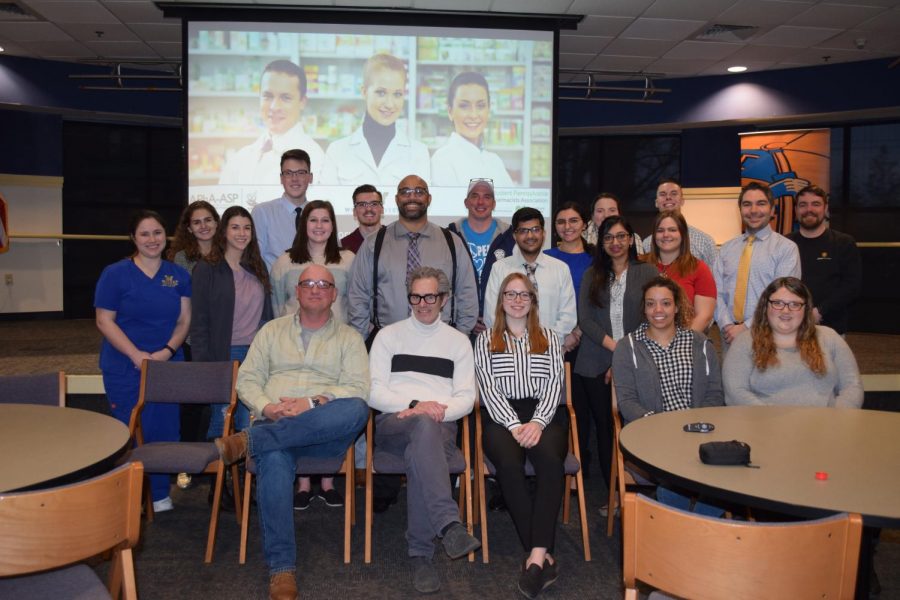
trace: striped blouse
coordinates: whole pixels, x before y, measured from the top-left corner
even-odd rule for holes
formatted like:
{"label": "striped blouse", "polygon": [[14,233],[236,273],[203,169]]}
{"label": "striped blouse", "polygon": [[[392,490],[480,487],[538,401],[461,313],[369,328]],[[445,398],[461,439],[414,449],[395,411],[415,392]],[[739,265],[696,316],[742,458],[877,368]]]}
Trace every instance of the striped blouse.
{"label": "striped blouse", "polygon": [[558,337],[550,329],[542,328],[549,343],[548,350],[542,354],[530,354],[530,341],[527,333],[520,338],[516,338],[507,332],[504,335],[508,352],[490,352],[491,329],[486,330],[479,335],[475,344],[475,366],[482,403],[493,421],[511,430],[522,424],[509,401],[531,398],[537,399],[538,403],[532,420],[545,428],[554,416],[560,400],[563,372],[563,355]]}

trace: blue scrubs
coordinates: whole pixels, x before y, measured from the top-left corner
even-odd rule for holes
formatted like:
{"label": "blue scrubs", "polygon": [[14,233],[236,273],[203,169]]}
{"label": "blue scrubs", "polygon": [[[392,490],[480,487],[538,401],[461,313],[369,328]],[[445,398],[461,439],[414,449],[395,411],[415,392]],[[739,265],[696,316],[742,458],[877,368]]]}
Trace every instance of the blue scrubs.
{"label": "blue scrubs", "polygon": [[[94,307],[116,312],[115,322],[134,345],[141,351],[154,352],[165,347],[171,337],[181,312],[181,297],[191,297],[190,274],[183,268],[164,260],[155,276],[149,279],[130,259],[124,259],[105,268],[96,286]],[[113,416],[127,425],[139,394],[140,370],[133,365],[132,361],[104,339],[102,344],[99,365],[102,372],[104,385]],[[179,437],[179,404],[149,404],[145,406],[142,417],[145,442],[160,441],[177,441]],[[155,502],[169,496],[169,475],[150,475],[152,497]],[[170,360],[185,360],[181,348]]]}

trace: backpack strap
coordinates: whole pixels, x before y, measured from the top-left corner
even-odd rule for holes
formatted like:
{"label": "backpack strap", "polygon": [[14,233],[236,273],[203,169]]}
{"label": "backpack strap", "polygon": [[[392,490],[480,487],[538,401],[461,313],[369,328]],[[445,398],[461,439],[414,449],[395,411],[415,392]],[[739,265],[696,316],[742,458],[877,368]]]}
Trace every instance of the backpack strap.
{"label": "backpack strap", "polygon": [[442,227],[441,230],[449,247],[452,263],[451,294],[451,317],[450,326],[456,328],[456,300],[455,287],[457,275],[457,258],[453,236],[448,229]]}
{"label": "backpack strap", "polygon": [[373,266],[373,312],[371,320],[376,329],[381,327],[379,322],[378,313],[378,266],[380,254],[383,245],[386,229],[383,225],[379,230],[376,235],[374,247]]}

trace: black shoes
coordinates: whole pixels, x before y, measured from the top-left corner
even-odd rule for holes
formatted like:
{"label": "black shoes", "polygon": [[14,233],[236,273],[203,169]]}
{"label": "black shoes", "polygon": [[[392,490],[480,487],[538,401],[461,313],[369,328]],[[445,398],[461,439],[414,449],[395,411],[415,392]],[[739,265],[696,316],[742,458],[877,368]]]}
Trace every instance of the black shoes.
{"label": "black shoes", "polygon": [[551,564],[546,558],[543,563],[542,567],[536,564],[532,564],[526,568],[523,566],[523,570],[518,582],[518,588],[523,595],[531,600],[537,598],[540,593],[555,582],[558,576],[557,564],[555,562]]}
{"label": "black shoes", "polygon": [[344,506],[344,499],[336,489],[333,488],[328,490],[319,490],[317,496],[323,500],[328,507],[340,507]]}
{"label": "black shoes", "polygon": [[379,497],[375,496],[377,497],[373,497],[373,513],[383,513],[388,510],[390,506],[397,503],[397,496],[387,497]]}
{"label": "black shoes", "polygon": [[439,591],[441,584],[436,570],[430,558],[418,556],[411,559],[412,580],[413,586],[419,593],[426,594],[430,594]]}
{"label": "black shoes", "polygon": [[300,491],[295,493],[293,506],[294,510],[300,511],[305,510],[310,507],[311,493],[308,491]]}
{"label": "black shoes", "polygon": [[451,559],[457,559],[466,555],[476,550],[481,546],[481,542],[476,538],[469,534],[465,527],[461,523],[457,522],[449,526],[443,535],[442,542],[445,551]]}

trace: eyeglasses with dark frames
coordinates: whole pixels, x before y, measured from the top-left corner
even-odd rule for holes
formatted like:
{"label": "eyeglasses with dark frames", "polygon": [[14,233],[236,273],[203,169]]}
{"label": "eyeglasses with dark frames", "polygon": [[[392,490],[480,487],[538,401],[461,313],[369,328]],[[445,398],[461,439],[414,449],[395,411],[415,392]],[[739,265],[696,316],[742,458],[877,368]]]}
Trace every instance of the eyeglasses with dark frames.
{"label": "eyeglasses with dark frames", "polygon": [[507,290],[509,291],[504,291],[502,295],[505,300],[509,301],[513,301],[517,299],[530,302],[533,298],[533,294],[528,291],[519,291]]}
{"label": "eyeglasses with dark frames", "polygon": [[303,169],[298,170],[285,170],[281,171],[281,176],[290,179],[298,177],[303,177],[309,175],[311,171]]}
{"label": "eyeglasses with dark frames", "polygon": [[790,301],[786,302],[781,300],[769,300],[768,303],[773,309],[781,311],[786,307],[791,311],[794,312],[801,310],[806,304],[805,302]]}
{"label": "eyeglasses with dark frames", "polygon": [[432,305],[436,303],[445,294],[441,293],[433,294],[426,294],[422,295],[409,293],[408,296],[408,302],[412,305],[418,305],[423,301],[427,304]]}

